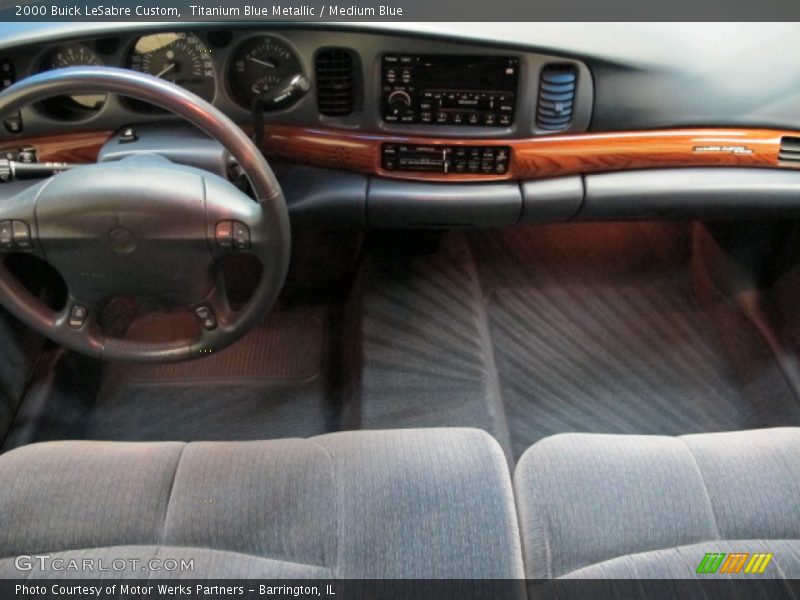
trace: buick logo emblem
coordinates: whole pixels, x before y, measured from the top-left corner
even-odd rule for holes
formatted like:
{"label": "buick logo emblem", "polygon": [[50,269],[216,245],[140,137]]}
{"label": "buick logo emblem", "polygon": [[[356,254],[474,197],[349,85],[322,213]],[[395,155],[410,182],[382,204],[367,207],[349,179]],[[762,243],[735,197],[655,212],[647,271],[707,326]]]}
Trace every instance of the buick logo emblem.
{"label": "buick logo emblem", "polygon": [[133,251],[136,245],[136,239],[132,232],[123,227],[115,227],[109,231],[108,236],[111,247],[116,253],[129,253]]}

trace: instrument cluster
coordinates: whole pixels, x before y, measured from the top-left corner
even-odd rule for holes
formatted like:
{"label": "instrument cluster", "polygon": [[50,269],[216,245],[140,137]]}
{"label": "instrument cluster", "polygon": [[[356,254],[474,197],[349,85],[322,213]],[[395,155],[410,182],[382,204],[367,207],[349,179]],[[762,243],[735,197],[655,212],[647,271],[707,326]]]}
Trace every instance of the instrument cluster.
{"label": "instrument cluster", "polygon": [[[286,41],[274,36],[260,33],[246,36],[234,42],[230,33],[214,32],[204,36],[190,32],[159,32],[136,37],[126,43],[117,38],[65,43],[49,48],[38,57],[32,72],[77,66],[117,66],[148,74],[174,83],[210,102],[215,102],[222,94],[242,109],[250,110],[256,101],[278,85],[285,84],[291,77],[304,74],[301,62],[295,50]],[[39,108],[50,117],[60,120],[79,121],[89,119],[103,108],[107,100],[106,95],[98,93],[58,97],[40,103]],[[123,99],[124,104],[131,110],[142,113],[159,113],[159,108],[134,99]]]}

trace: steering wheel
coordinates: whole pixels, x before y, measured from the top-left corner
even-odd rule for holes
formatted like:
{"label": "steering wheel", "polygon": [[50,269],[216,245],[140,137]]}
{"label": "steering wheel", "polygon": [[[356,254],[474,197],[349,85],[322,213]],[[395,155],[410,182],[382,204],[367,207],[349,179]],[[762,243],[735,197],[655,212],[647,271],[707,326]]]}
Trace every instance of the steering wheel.
{"label": "steering wheel", "polygon": [[[72,67],[41,73],[22,80],[0,94],[0,117],[31,103],[67,93],[115,93],[146,101],[176,114],[218,140],[241,166],[255,193],[256,201],[221,177],[202,170],[175,164],[156,154],[76,167],[48,178],[0,202],[0,248],[0,252],[29,252],[43,259],[59,272],[67,286],[67,302],[63,309],[55,312],[34,296],[0,263],[0,301],[13,315],[39,333],[72,350],[103,359],[148,362],[168,362],[200,357],[231,344],[264,318],[276,300],[288,270],[290,251],[290,224],[282,190],[265,158],[242,130],[214,106],[172,83],[141,73],[110,67]],[[201,325],[195,338],[159,343],[149,343],[108,336],[101,329],[98,312],[109,298],[122,296],[155,297],[171,306],[193,310]],[[221,272],[222,261],[233,253],[249,253],[258,260],[262,274],[249,300],[237,312],[230,309]]]}

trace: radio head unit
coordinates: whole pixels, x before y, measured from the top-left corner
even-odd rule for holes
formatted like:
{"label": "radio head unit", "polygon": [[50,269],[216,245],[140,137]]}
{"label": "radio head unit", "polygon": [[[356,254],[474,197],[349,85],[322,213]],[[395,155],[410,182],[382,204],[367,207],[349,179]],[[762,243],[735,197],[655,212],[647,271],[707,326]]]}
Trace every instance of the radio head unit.
{"label": "radio head unit", "polygon": [[426,55],[388,54],[382,58],[382,113],[384,121],[394,123],[422,123],[426,124],[505,127],[513,124],[519,75],[519,59],[515,57],[498,56]]}

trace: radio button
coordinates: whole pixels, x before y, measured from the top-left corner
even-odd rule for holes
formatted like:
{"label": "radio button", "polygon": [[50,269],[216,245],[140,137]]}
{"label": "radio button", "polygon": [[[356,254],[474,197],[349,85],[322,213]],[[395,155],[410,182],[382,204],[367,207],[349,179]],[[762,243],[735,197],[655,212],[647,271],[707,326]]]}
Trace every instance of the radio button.
{"label": "radio button", "polygon": [[484,115],[484,124],[487,125],[494,125],[496,122],[496,116],[492,113],[488,113]]}
{"label": "radio button", "polygon": [[498,124],[503,125],[510,125],[512,120],[510,115],[506,114],[500,115]]}
{"label": "radio button", "polygon": [[438,112],[435,116],[436,123],[443,124],[447,123],[449,119],[449,115],[446,113],[442,112]]}
{"label": "radio button", "polygon": [[433,113],[429,112],[423,112],[420,114],[420,118],[421,122],[426,123],[432,123],[433,121]]}

